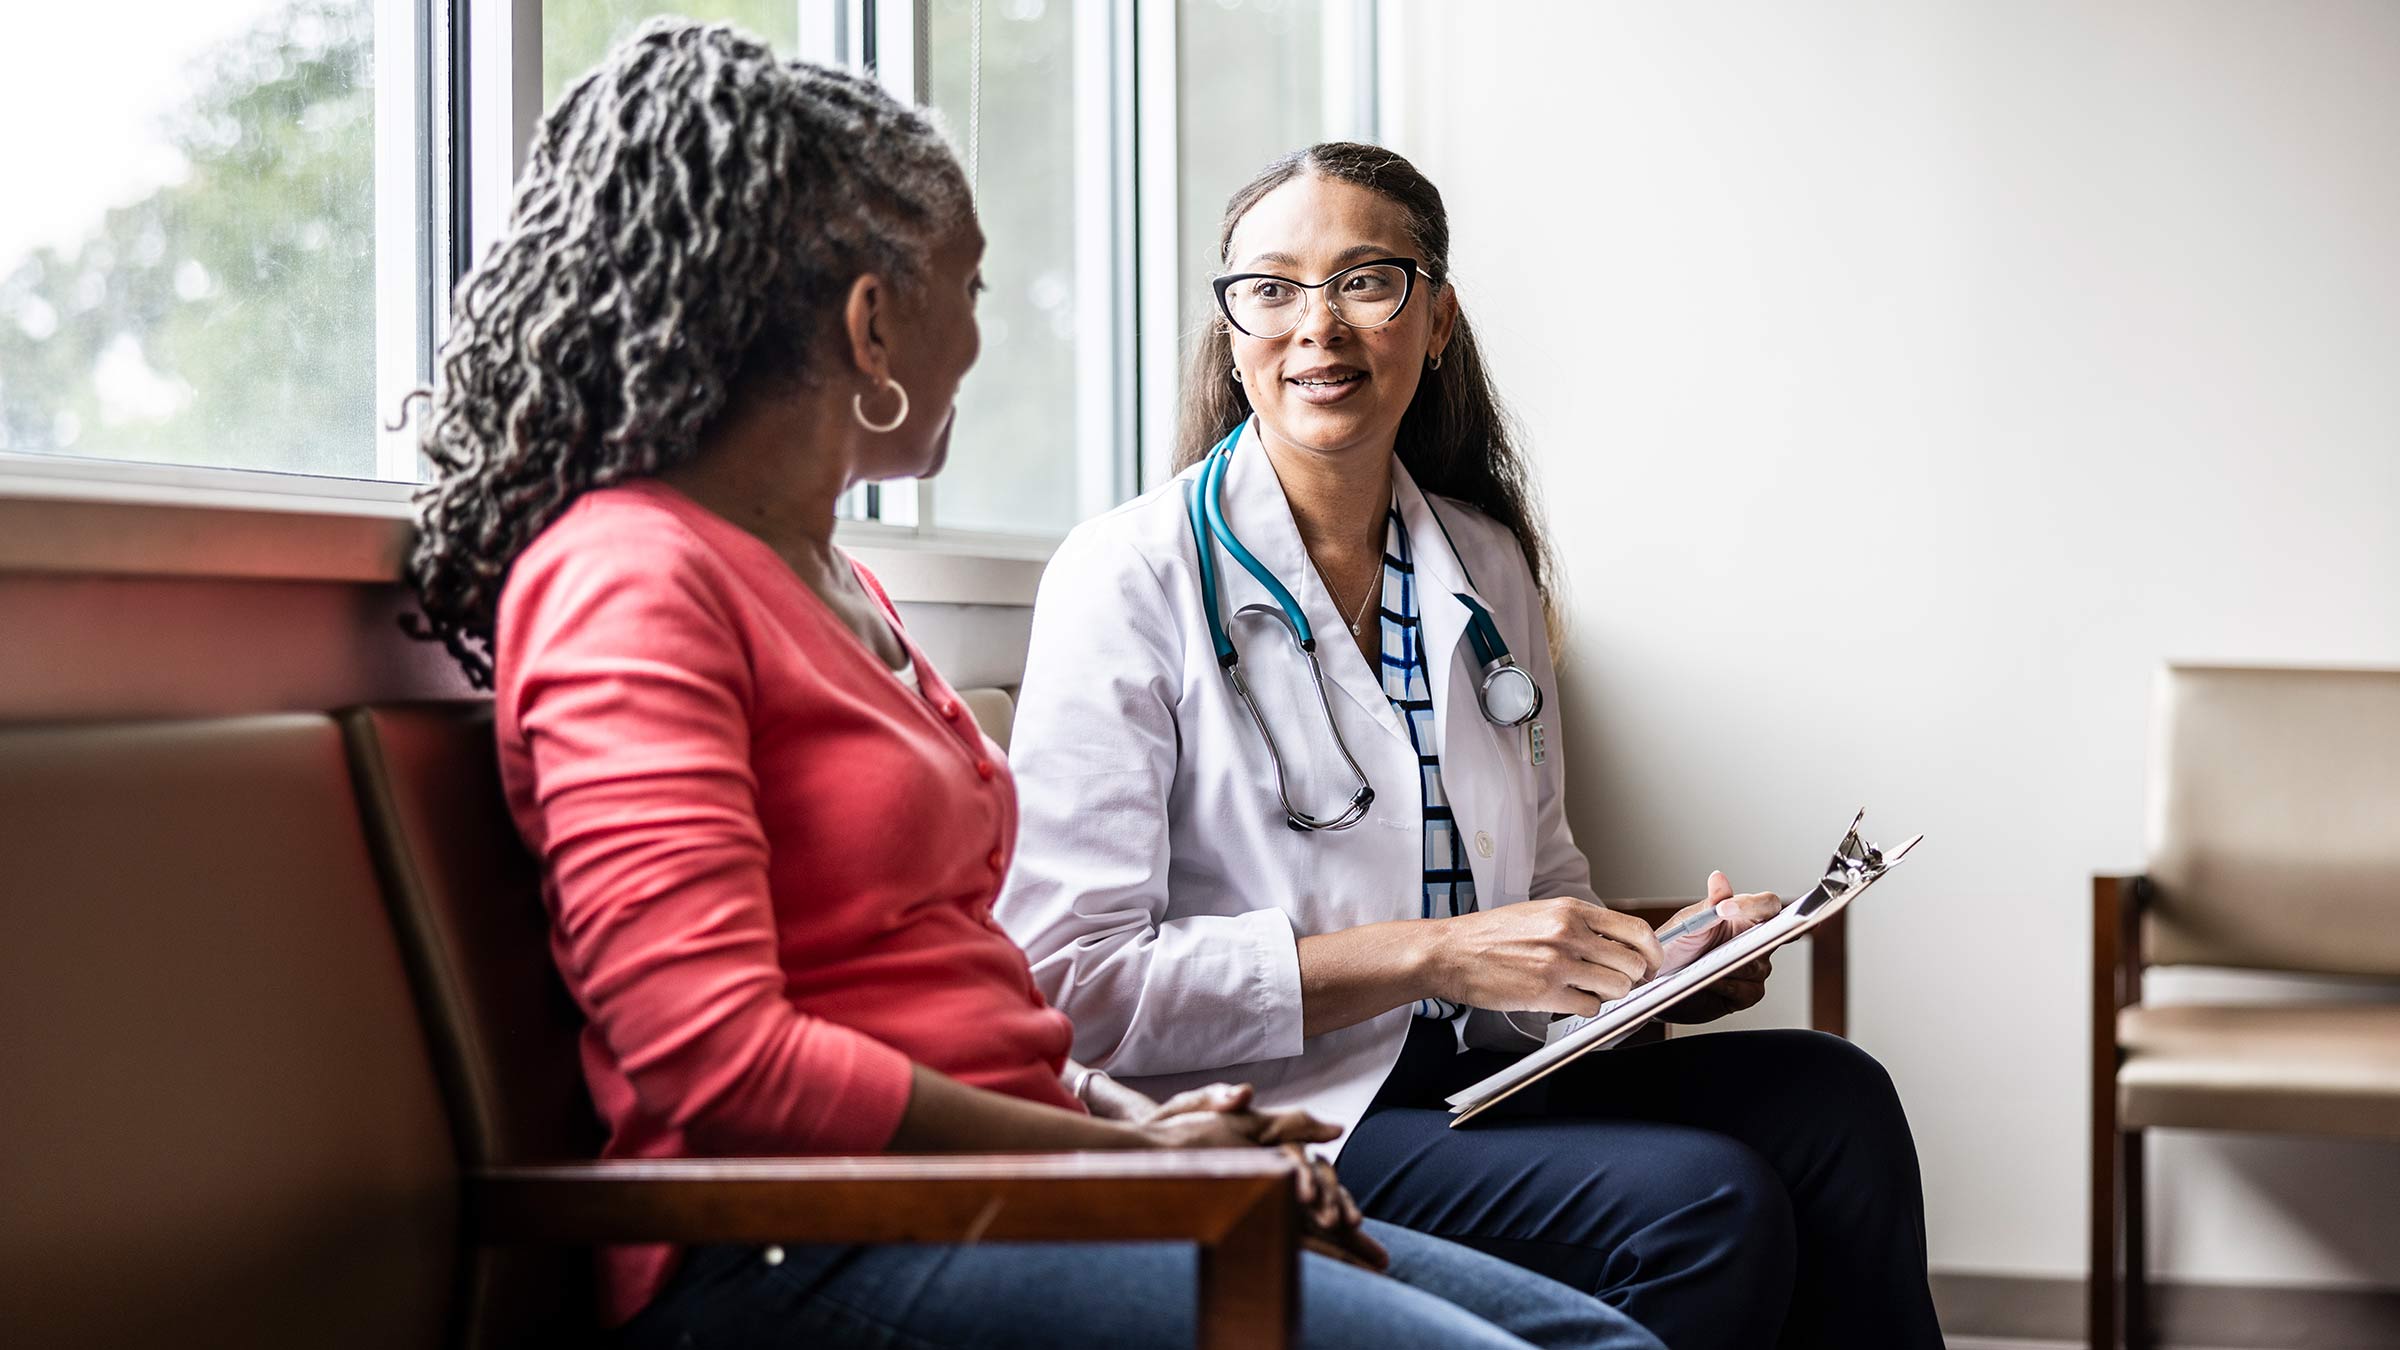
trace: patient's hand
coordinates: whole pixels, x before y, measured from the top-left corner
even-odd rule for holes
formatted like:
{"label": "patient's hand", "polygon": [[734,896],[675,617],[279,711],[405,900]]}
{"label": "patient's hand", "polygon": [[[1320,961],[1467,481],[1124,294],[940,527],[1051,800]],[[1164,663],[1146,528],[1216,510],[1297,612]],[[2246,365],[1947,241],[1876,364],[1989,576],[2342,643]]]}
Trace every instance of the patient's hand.
{"label": "patient's hand", "polygon": [[1305,1244],[1320,1253],[1379,1273],[1389,1266],[1389,1253],[1379,1242],[1362,1230],[1363,1214],[1346,1188],[1341,1184],[1331,1162],[1310,1157],[1297,1144],[1284,1146],[1301,1164],[1295,1179],[1298,1198],[1306,1211]]}
{"label": "patient's hand", "polygon": [[1255,1092],[1248,1084],[1217,1084],[1184,1092],[1160,1104],[1106,1077],[1095,1077],[1088,1090],[1095,1112],[1136,1109],[1136,1102],[1148,1108],[1124,1117],[1169,1147],[1218,1147],[1252,1145],[1280,1147],[1300,1164],[1295,1176],[1296,1196],[1306,1211],[1304,1243],[1321,1254],[1378,1272],[1388,1267],[1388,1252],[1361,1228],[1362,1214],[1330,1163],[1309,1157],[1303,1145],[1328,1142],[1342,1133],[1339,1127],[1300,1112],[1261,1112],[1250,1109]]}
{"label": "patient's hand", "polygon": [[[1144,1122],[1160,1110],[1160,1103],[1103,1072],[1093,1071],[1080,1089],[1081,1099],[1096,1118],[1138,1124]],[[1069,1064],[1071,1076],[1078,1067]]]}
{"label": "patient's hand", "polygon": [[1252,1086],[1219,1084],[1177,1095],[1134,1124],[1164,1147],[1187,1148],[1297,1145],[1329,1142],[1339,1136],[1342,1128],[1299,1111],[1265,1112],[1252,1109]]}

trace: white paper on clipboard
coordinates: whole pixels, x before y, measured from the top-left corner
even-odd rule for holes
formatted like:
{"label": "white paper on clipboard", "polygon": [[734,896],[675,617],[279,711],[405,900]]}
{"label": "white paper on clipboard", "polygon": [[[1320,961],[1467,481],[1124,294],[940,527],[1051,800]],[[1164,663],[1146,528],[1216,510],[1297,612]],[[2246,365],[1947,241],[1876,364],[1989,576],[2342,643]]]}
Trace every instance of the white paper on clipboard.
{"label": "white paper on clipboard", "polygon": [[1887,854],[1858,836],[1863,810],[1856,815],[1820,879],[1809,891],[1768,920],[1721,944],[1679,971],[1638,987],[1588,1017],[1569,1019],[1552,1027],[1549,1043],[1504,1069],[1448,1097],[1455,1128],[1581,1055],[1616,1044],[1659,1014],[1743,964],[1801,936],[1842,909],[1909,853],[1924,837],[1918,834]]}

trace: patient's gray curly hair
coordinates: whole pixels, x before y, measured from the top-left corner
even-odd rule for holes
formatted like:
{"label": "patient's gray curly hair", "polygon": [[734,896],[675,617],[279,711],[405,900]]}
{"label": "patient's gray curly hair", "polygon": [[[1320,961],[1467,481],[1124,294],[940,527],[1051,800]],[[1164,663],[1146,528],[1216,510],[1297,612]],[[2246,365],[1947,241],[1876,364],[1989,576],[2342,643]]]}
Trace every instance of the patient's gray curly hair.
{"label": "patient's gray curly hair", "polygon": [[922,283],[936,239],[973,213],[968,182],[933,122],[865,78],[777,57],[761,42],[729,26],[656,19],[640,29],[572,88],[541,124],[502,239],[460,286],[434,389],[413,396],[427,402],[419,440],[435,476],[416,497],[418,526],[407,569],[425,616],[412,633],[444,644],[475,686],[489,688],[496,606],[509,566],[580,493],[685,462],[736,389],[813,384],[819,350],[854,279],[872,270],[903,289]]}

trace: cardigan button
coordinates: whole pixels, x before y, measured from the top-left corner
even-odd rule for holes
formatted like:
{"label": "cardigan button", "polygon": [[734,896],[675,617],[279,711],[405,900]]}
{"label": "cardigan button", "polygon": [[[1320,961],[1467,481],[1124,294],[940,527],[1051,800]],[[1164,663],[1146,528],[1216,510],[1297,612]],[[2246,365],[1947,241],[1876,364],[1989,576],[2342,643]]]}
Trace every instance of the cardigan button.
{"label": "cardigan button", "polygon": [[1003,872],[1005,859],[1001,850],[995,849],[990,854],[987,860],[990,870],[996,874]]}
{"label": "cardigan button", "polygon": [[945,698],[940,705],[939,711],[944,718],[950,720],[956,720],[961,709],[955,699]]}
{"label": "cardigan button", "polygon": [[994,778],[996,770],[992,762],[987,759],[979,759],[976,764],[976,770],[980,778],[985,781],[989,781]]}

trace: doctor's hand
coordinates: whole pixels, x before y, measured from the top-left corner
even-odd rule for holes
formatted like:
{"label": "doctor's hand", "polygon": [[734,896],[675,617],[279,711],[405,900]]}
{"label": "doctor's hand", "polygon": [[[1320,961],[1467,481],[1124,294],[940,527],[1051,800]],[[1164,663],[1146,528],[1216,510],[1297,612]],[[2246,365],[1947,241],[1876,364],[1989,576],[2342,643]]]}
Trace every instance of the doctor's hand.
{"label": "doctor's hand", "polygon": [[1686,1025],[1704,1023],[1753,1006],[1763,998],[1765,983],[1771,971],[1771,957],[1763,956],[1734,968],[1707,988],[1697,992],[1658,1015],[1660,1021]]}
{"label": "doctor's hand", "polygon": [[[1707,898],[1677,913],[1666,927],[1712,908],[1720,915],[1719,922],[1665,944],[1667,961],[1663,971],[1680,969],[1714,947],[1779,912],[1782,903],[1774,893],[1735,894],[1723,872],[1712,872],[1707,880]],[[1684,1024],[1704,1023],[1755,1005],[1763,998],[1765,982],[1771,972],[1771,957],[1763,956],[1733,969],[1716,982],[1660,1015],[1662,1021]]]}
{"label": "doctor's hand", "polygon": [[1515,903],[1427,922],[1434,936],[1428,960],[1429,994],[1460,1005],[1507,1012],[1542,1011],[1583,1016],[1596,1012],[1604,1001],[1620,997],[1659,970],[1664,955],[1650,927],[1639,919],[1569,896]]}
{"label": "doctor's hand", "polygon": [[1677,971],[1734,936],[1776,915],[1782,907],[1782,900],[1772,892],[1736,894],[1724,872],[1712,871],[1705,884],[1705,899],[1681,910],[1661,929],[1670,928],[1695,915],[1713,909],[1719,917],[1716,922],[1664,944],[1664,958],[1659,974]]}

